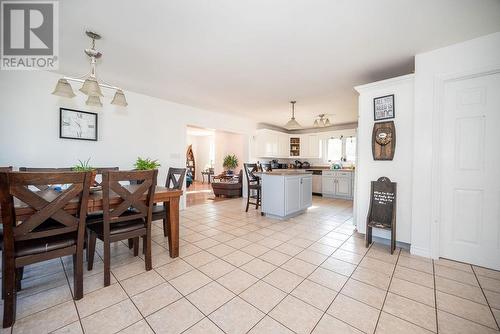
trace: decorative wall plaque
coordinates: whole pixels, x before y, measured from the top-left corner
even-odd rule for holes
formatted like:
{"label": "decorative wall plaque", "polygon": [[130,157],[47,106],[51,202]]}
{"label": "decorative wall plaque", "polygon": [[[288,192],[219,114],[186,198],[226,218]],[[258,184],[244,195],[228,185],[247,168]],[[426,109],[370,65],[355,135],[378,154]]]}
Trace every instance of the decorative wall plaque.
{"label": "decorative wall plaque", "polygon": [[391,119],[395,117],[394,94],[385,96],[374,98],[374,120],[376,121],[380,120]]}
{"label": "decorative wall plaque", "polygon": [[373,128],[372,139],[372,152],[374,160],[393,160],[394,155],[395,151],[396,141],[396,135],[395,126],[393,121],[383,122],[375,123]]}
{"label": "decorative wall plaque", "polygon": [[370,202],[369,211],[367,217],[366,246],[368,246],[372,241],[372,228],[379,228],[391,231],[391,253],[395,250],[396,236],[396,192],[397,184],[386,177],[381,177],[376,181],[371,181]]}

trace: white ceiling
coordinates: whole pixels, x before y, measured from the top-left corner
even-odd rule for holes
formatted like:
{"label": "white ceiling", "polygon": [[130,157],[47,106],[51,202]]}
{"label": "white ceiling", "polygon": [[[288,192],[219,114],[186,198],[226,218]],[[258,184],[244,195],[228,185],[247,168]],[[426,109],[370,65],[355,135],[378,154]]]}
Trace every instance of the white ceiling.
{"label": "white ceiling", "polygon": [[296,119],[305,126],[312,125],[314,115],[322,113],[334,113],[333,124],[357,121],[357,100],[353,86],[413,72],[413,55],[494,32],[500,31],[500,0],[209,0],[130,1],[118,0],[60,0],[60,72],[69,75],[83,75],[87,70],[86,58],[81,50],[90,44],[83,32],[90,28],[104,35],[97,45],[104,55],[97,72],[103,79],[126,89],[173,101],[216,111],[247,115],[260,122],[283,125],[290,116],[289,100],[296,99]]}

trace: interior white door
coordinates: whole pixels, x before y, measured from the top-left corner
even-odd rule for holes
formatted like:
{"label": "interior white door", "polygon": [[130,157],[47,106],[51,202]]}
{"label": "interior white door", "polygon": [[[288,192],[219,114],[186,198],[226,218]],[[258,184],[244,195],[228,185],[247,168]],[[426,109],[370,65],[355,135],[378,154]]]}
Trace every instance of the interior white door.
{"label": "interior white door", "polygon": [[500,72],[483,76],[447,82],[444,87],[444,102],[441,144],[441,195],[440,256],[447,258],[470,263],[499,270],[500,264]]}

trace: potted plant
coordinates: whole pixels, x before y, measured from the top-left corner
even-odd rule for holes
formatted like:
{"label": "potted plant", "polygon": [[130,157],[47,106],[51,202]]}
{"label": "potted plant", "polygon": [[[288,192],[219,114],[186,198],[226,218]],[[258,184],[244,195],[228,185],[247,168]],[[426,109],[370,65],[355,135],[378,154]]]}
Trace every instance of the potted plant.
{"label": "potted plant", "polygon": [[134,165],[135,169],[138,170],[152,170],[157,169],[162,165],[157,161],[159,160],[153,160],[149,158],[144,158],[138,157]]}
{"label": "potted plant", "polygon": [[234,171],[233,171],[238,165],[238,161],[237,157],[233,154],[229,154],[225,156],[223,162],[223,166],[226,170],[226,174],[229,175],[233,175],[234,173]]}
{"label": "potted plant", "polygon": [[97,183],[95,182],[96,174],[96,169],[90,165],[89,160],[90,162],[90,158],[86,160],[87,161],[77,160],[79,161],[72,169],[77,172],[92,172],[91,175],[91,185],[93,186]]}

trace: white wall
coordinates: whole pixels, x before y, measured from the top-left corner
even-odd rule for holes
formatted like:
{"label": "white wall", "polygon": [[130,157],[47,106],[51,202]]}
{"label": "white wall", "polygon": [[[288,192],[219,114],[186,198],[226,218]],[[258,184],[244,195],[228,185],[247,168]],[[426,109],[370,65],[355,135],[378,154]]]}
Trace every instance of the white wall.
{"label": "white wall", "polygon": [[[104,106],[100,108],[86,106],[83,94],[78,92],[76,97],[72,99],[58,97],[51,94],[60,75],[54,73],[44,72],[0,71],[0,141],[2,145],[0,153],[0,165],[57,167],[72,166],[80,159],[91,158],[91,163],[95,166],[118,166],[123,169],[130,169],[138,156],[158,159],[161,163],[159,183],[164,183],[167,168],[172,166],[185,167],[186,135],[186,124],[209,128],[214,128],[241,133],[247,136],[255,132],[256,124],[249,119],[221,113],[207,111],[131,92],[126,91],[129,106],[125,108],[116,107],[109,104],[113,92],[105,91]],[[98,113],[99,140],[95,142],[65,139],[59,139],[59,106]],[[75,92],[80,88],[74,85]]]}
{"label": "white wall", "polygon": [[438,102],[442,95],[439,89],[439,84],[442,80],[465,75],[471,75],[494,69],[500,69],[500,32],[418,55],[415,59],[415,106],[414,131],[415,135],[414,150],[414,166],[413,173],[414,185],[413,189],[412,240],[412,252],[419,255],[437,257],[439,256],[439,242],[436,231],[439,225],[439,198],[432,186],[439,182],[436,171],[439,160],[438,142],[439,132]]}
{"label": "white wall", "polygon": [[[355,222],[360,233],[366,233],[366,219],[369,207],[370,191],[370,182],[375,181],[380,177],[385,176],[397,183],[397,211],[396,222],[397,242],[411,243],[411,209],[413,145],[414,83],[414,75],[407,75],[356,87],[356,91],[360,92],[358,109],[359,111],[357,145],[357,155],[355,203]],[[373,98],[393,94],[395,98],[395,116],[394,120],[396,131],[396,145],[394,159],[390,161],[374,161],[372,154],[372,131],[374,122],[373,105]],[[389,231],[374,229],[374,235],[390,239]]]}
{"label": "white wall", "polygon": [[235,170],[235,173],[239,173],[239,170],[243,168],[243,163],[248,162],[249,160],[249,152],[248,137],[239,134],[220,131],[215,131],[215,160],[214,167],[216,176],[224,171],[223,162],[224,157],[229,154],[234,154],[238,159],[238,166]]}

